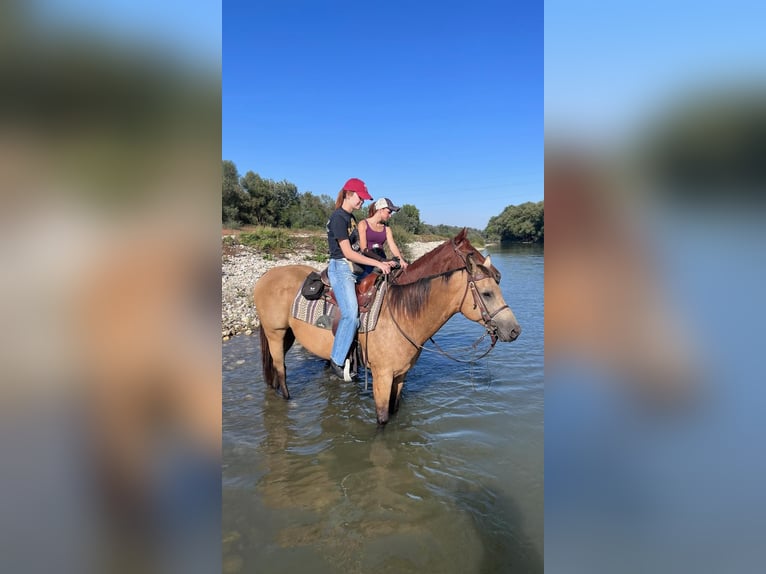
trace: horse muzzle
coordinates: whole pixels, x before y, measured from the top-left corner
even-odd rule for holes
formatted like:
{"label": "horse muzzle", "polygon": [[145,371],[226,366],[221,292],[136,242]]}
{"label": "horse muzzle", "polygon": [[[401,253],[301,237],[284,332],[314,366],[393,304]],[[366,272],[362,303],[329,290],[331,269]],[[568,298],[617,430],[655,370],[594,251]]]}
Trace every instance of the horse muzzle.
{"label": "horse muzzle", "polygon": [[[509,308],[507,313],[503,313],[494,318],[490,322],[490,332],[494,332],[494,336],[499,340],[503,342],[510,342],[515,340],[520,336],[522,329]],[[499,317],[508,315],[507,319]]]}

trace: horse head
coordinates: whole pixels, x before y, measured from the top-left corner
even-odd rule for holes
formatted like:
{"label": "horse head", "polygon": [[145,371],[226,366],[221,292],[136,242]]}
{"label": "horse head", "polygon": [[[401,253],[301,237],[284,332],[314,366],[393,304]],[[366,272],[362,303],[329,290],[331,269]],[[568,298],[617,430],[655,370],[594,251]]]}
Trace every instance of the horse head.
{"label": "horse head", "polygon": [[[498,339],[504,342],[514,341],[521,334],[521,328],[513,312],[505,301],[499,285],[501,274],[492,264],[490,255],[484,258],[471,246],[475,253],[468,253],[465,257],[465,268],[468,275],[468,281],[466,295],[469,290],[472,296],[472,302],[465,295],[460,308],[461,313],[469,319],[484,325],[494,341]],[[479,263],[478,258],[484,259]]]}
{"label": "horse head", "polygon": [[[458,310],[470,320],[483,324],[493,339],[493,344],[497,340],[507,342],[515,340],[521,334],[521,329],[512,311],[505,301],[499,286],[501,273],[492,264],[490,257],[485,257],[473,247],[467,237],[466,228],[450,239],[415,261],[395,279],[395,284],[401,286],[411,285],[425,281],[436,276],[465,271],[467,275],[465,290]],[[402,309],[409,304],[408,311],[410,315],[416,315],[416,309],[422,306],[422,295],[408,299],[401,297]],[[469,290],[472,296],[468,297]]]}

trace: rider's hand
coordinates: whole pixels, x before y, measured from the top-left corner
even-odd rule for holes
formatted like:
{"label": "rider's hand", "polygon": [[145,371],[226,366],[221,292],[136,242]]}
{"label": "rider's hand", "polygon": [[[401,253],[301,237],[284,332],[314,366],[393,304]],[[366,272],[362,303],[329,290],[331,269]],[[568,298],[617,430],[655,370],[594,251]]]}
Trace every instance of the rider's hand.
{"label": "rider's hand", "polygon": [[378,262],[377,267],[381,270],[383,274],[388,274],[390,271],[392,266],[392,262],[388,261],[382,261]]}

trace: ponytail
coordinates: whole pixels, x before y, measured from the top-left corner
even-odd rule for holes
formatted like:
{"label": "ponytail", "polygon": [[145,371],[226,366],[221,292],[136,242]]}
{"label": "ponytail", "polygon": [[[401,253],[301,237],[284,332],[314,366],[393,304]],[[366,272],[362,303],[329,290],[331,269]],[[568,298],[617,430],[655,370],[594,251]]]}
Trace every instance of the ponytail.
{"label": "ponytail", "polygon": [[345,198],[346,190],[341,189],[336,198],[335,207],[336,209],[340,208]]}

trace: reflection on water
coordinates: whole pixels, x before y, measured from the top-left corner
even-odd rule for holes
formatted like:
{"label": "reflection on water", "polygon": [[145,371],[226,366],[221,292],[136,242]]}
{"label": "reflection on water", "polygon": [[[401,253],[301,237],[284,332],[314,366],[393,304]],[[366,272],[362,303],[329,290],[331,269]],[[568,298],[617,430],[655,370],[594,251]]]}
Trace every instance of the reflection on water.
{"label": "reflection on water", "polygon": [[[298,348],[288,354],[288,377],[293,398],[287,402],[266,389],[260,373],[258,337],[237,337],[224,344],[224,468],[223,499],[224,572],[282,572],[310,569],[315,572],[457,572],[542,572],[543,451],[542,330],[542,254],[540,250],[524,254],[492,254],[502,272],[504,293],[525,331],[517,343],[499,344],[489,357],[474,365],[453,362],[435,353],[424,353],[406,381],[401,409],[384,429],[377,428],[371,389],[364,391],[364,382],[344,384],[332,379],[323,361]],[[481,327],[456,316],[435,336],[440,345],[450,350],[466,347],[482,334]]]}

